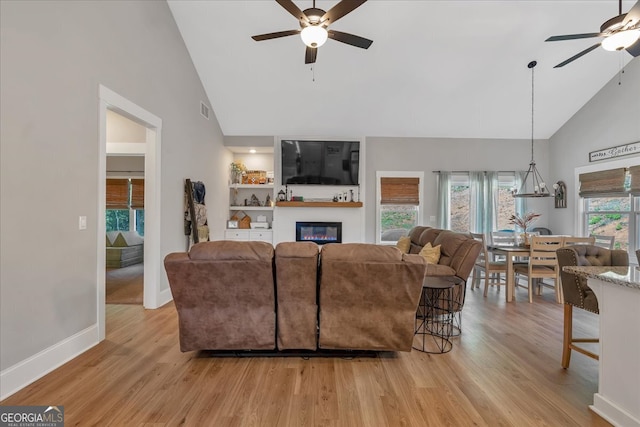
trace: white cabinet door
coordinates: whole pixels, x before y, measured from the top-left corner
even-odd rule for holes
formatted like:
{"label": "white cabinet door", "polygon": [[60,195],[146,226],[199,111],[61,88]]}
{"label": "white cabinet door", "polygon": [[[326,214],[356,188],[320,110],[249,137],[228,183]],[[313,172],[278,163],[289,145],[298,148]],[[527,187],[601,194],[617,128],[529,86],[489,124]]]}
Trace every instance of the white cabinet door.
{"label": "white cabinet door", "polygon": [[250,230],[249,233],[249,240],[254,241],[263,241],[268,243],[272,243],[273,241],[273,231],[271,230]]}
{"label": "white cabinet door", "polygon": [[229,230],[229,229],[225,231],[225,240],[240,240],[245,241],[250,240],[250,230]]}

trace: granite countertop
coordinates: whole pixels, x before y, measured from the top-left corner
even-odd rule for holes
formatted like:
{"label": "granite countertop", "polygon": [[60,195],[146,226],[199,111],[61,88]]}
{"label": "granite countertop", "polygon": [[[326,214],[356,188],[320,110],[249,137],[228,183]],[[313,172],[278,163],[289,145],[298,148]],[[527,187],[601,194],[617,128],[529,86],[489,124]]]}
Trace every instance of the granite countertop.
{"label": "granite countertop", "polygon": [[598,266],[566,266],[562,270],[569,272],[585,277],[598,279],[607,282],[640,290],[640,268],[632,266],[628,267]]}

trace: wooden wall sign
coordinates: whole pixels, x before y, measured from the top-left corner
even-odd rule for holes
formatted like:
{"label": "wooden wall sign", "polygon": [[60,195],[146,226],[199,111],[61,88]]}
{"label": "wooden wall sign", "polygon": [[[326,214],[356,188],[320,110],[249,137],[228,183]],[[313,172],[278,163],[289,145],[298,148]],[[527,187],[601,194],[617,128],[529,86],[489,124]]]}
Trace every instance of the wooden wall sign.
{"label": "wooden wall sign", "polygon": [[600,150],[594,151],[589,153],[589,161],[591,162],[619,157],[624,156],[636,154],[640,154],[640,141],[637,142],[621,145]]}

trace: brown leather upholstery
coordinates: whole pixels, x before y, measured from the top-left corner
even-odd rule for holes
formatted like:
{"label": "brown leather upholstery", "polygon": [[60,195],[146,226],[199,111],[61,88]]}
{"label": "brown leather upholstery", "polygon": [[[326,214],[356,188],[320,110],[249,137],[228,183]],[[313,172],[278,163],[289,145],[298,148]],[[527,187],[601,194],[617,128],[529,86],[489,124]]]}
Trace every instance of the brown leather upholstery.
{"label": "brown leather upholstery", "polygon": [[310,242],[283,242],[276,245],[275,254],[277,297],[277,345],[279,350],[298,349],[317,350],[317,319],[318,315],[317,294],[317,277],[319,254],[319,248],[317,244]]}
{"label": "brown leather upholstery", "polygon": [[322,247],[320,258],[319,311],[319,347],[325,349],[376,350],[410,351],[413,339],[416,310],[421,293],[426,261],[421,256],[415,255],[403,254],[395,247],[369,244],[345,243],[346,244],[327,244]]}
{"label": "brown leather upholstery", "polygon": [[564,266],[629,266],[628,252],[620,250],[610,250],[594,245],[572,245],[557,250],[558,262],[560,271],[565,303],[596,313],[598,313],[598,303],[595,295],[592,290],[588,287],[586,278],[562,271]]}
{"label": "brown leather upholstery", "polygon": [[578,344],[583,343],[597,343],[599,338],[577,338],[573,336],[573,306],[598,314],[599,313],[598,302],[595,294],[587,284],[586,278],[562,270],[567,266],[629,266],[628,252],[620,250],[611,250],[593,245],[575,245],[565,247],[557,250],[557,261],[559,266],[564,297],[564,321],[563,350],[561,364],[564,369],[569,367],[572,349],[597,360],[599,356],[587,348]]}
{"label": "brown leather upholstery", "polygon": [[271,244],[263,242],[215,241],[195,244],[188,253],[171,253],[163,261],[178,314],[181,351],[202,350],[241,350],[276,349],[275,327],[276,323],[273,265],[274,250]]}

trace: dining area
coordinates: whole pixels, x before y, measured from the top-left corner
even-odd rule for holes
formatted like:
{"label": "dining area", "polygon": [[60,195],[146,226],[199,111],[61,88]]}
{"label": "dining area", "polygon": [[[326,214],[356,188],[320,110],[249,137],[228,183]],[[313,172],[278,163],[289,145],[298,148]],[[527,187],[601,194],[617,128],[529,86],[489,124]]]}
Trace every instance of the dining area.
{"label": "dining area", "polygon": [[505,302],[515,302],[515,293],[518,286],[525,287],[524,282],[526,278],[528,294],[528,301],[532,304],[535,294],[541,294],[543,287],[551,288],[555,291],[556,302],[560,303],[564,301],[562,288],[560,284],[560,270],[557,260],[556,250],[566,246],[579,245],[591,245],[601,247],[609,250],[613,249],[615,238],[611,236],[591,236],[587,237],[566,235],[543,234],[538,231],[523,233],[518,233],[511,231],[495,231],[490,233],[488,238],[483,234],[472,233],[473,237],[482,242],[483,250],[474,268],[472,280],[472,287],[480,287],[480,282],[484,280],[485,296],[491,286],[505,286]]}

